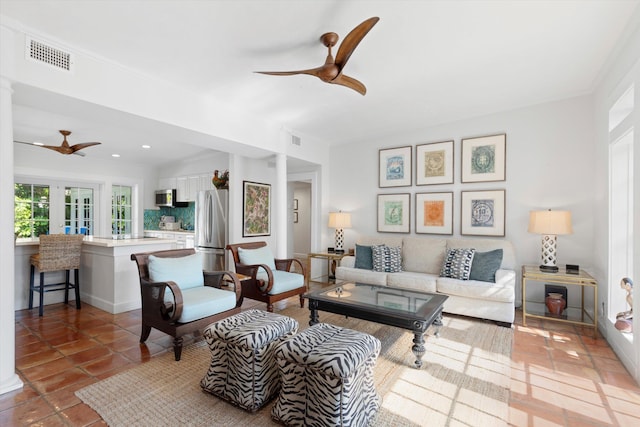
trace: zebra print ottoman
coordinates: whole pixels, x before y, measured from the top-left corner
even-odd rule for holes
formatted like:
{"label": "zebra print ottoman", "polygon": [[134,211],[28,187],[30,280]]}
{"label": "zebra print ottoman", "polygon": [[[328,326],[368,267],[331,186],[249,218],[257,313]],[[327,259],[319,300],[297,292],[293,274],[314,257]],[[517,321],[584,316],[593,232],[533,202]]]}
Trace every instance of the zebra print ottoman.
{"label": "zebra print ottoman", "polygon": [[209,325],[203,333],[212,355],[210,367],[200,384],[204,390],[249,411],[256,411],[276,395],[280,387],[279,371],[274,356],[275,347],[283,340],[297,332],[299,326],[297,321],[288,317],[260,310],[248,310]]}
{"label": "zebra print ottoman", "polygon": [[371,335],[328,324],[319,323],[284,341],[276,347],[275,355],[280,372],[282,387],[271,413],[273,419],[286,425],[307,426],[366,426],[372,422],[380,406],[380,399],[375,389],[373,378],[373,369],[381,347],[380,341]]}

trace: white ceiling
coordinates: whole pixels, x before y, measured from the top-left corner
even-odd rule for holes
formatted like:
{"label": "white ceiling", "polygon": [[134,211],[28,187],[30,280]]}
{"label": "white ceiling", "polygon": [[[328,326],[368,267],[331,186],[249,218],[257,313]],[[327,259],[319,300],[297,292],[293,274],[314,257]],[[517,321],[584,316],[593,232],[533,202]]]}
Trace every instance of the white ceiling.
{"label": "white ceiling", "polygon": [[[134,1],[44,1],[0,0],[0,13],[55,40],[208,95],[235,110],[246,111],[279,124],[304,137],[310,136],[333,144],[369,140],[429,126],[592,92],[639,2],[618,0],[544,1],[290,0]],[[41,94],[17,88],[14,97],[15,139],[45,139],[45,143],[56,144],[62,141],[57,129],[72,129],[71,143],[99,140],[105,144],[88,149],[105,156],[115,151],[138,149],[138,140],[151,133],[159,145],[198,139],[206,142],[206,136],[167,131],[166,126],[93,107],[73,105],[73,100],[66,100],[62,109],[58,98],[40,101]],[[278,77],[252,73],[259,70],[279,71],[312,68],[323,64],[327,50],[319,41],[320,35],[331,30],[339,34],[341,40],[359,23],[375,15],[381,19],[359,45],[343,72],[365,83],[368,93],[364,96],[342,86],[326,84],[311,76]],[[180,153],[194,157],[203,147],[181,148]],[[116,117],[123,126],[112,126]]]}

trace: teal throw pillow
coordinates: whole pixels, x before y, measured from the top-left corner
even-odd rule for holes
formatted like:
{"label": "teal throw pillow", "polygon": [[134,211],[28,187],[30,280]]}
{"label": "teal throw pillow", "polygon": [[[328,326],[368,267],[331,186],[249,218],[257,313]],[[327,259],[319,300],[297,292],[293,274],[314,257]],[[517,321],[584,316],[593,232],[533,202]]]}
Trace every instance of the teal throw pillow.
{"label": "teal throw pillow", "polygon": [[195,254],[183,257],[174,258],[158,257],[151,255],[148,258],[149,279],[153,282],[160,282],[173,281],[183,290],[201,286],[204,286],[203,265],[202,254],[197,252]]}
{"label": "teal throw pillow", "polygon": [[371,246],[367,246],[361,245],[356,244],[355,257],[355,268],[362,269],[373,270],[373,257],[372,250]]}
{"label": "teal throw pillow", "polygon": [[495,273],[501,266],[503,255],[503,249],[497,249],[486,252],[476,252],[474,256],[469,279],[470,280],[489,282],[495,283]]}

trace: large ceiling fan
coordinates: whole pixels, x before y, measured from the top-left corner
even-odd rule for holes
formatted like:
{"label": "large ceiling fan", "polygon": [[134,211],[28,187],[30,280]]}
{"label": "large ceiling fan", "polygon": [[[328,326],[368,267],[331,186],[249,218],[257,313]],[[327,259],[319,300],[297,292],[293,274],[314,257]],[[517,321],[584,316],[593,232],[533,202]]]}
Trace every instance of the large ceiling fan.
{"label": "large ceiling fan", "polygon": [[331,32],[323,34],[320,39],[324,45],[328,48],[328,54],[324,64],[316,68],[296,71],[274,72],[258,71],[257,73],[270,75],[285,76],[301,74],[306,74],[318,77],[323,81],[327,83],[342,85],[352,89],[363,95],[366,95],[366,86],[359,81],[343,74],[343,70],[352,53],[364,37],[379,20],[379,17],[373,17],[366,20],[353,29],[345,38],[341,44],[334,61],[331,49],[335,46],[339,38],[338,34]]}
{"label": "large ceiling fan", "polygon": [[62,154],[67,155],[74,154],[84,156],[84,154],[79,151],[85,148],[101,144],[101,142],[90,142],[75,144],[70,146],[67,140],[67,136],[71,135],[71,131],[65,130],[58,130],[63,136],[63,143],[59,146],[55,146],[47,145],[36,143],[31,143],[20,141],[14,141],[16,142],[25,144],[38,146],[44,148],[56,151]]}

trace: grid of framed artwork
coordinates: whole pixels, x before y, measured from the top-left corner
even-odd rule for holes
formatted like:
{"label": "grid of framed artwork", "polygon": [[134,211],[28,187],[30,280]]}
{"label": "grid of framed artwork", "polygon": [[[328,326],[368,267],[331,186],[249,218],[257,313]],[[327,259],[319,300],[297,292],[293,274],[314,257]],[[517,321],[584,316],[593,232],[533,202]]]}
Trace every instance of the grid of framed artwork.
{"label": "grid of framed artwork", "polygon": [[[455,184],[455,167],[454,169],[455,148],[454,139],[439,142],[419,144],[415,146],[415,182],[413,174],[413,146],[407,146],[379,149],[379,188],[411,187],[414,181],[416,186],[421,186]],[[460,181],[462,184],[506,181],[506,134],[499,134],[461,139],[460,172]],[[505,217],[506,191],[502,189],[460,190],[460,234],[474,236],[505,236]],[[415,233],[422,234],[454,235],[454,192],[445,190],[415,193]],[[397,193],[395,194],[378,194],[377,210],[378,232],[409,233],[411,217],[411,193]]]}

